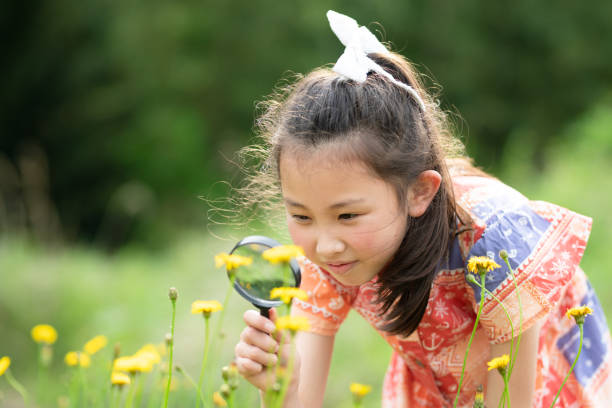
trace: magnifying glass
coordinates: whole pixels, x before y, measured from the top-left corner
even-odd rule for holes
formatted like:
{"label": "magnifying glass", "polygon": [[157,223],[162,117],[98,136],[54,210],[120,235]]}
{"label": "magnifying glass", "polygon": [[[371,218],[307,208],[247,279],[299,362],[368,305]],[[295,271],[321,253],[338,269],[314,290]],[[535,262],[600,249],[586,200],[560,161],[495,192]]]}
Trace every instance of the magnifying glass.
{"label": "magnifying glass", "polygon": [[297,261],[294,257],[288,262],[273,264],[264,259],[261,255],[267,249],[280,246],[278,242],[271,238],[263,236],[248,236],[238,242],[229,253],[252,258],[253,262],[248,265],[243,265],[228,272],[228,277],[234,276],[234,287],[237,292],[260,310],[261,315],[269,318],[269,309],[283,304],[281,300],[273,300],[270,296],[272,289],[279,287],[299,287],[301,279],[301,272]]}

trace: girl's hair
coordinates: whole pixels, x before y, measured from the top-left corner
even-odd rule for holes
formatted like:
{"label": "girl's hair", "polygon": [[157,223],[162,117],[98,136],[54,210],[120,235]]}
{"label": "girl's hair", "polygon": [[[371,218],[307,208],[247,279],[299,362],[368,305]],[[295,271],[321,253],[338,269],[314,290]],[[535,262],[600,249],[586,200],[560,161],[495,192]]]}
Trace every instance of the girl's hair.
{"label": "girl's hair", "polygon": [[384,323],[381,329],[394,334],[408,335],[416,329],[426,309],[432,283],[437,272],[447,259],[448,249],[457,231],[458,219],[466,225],[466,215],[459,212],[454,199],[448,163],[463,173],[480,174],[463,155],[463,145],[451,134],[444,114],[432,98],[426,93],[410,63],[396,53],[367,55],[396,79],[414,88],[427,106],[424,112],[409,93],[379,74],[371,73],[363,84],[348,80],[327,68],[317,69],[293,84],[283,88],[262,105],[263,111],[256,123],[263,143],[243,149],[243,159],[258,158],[256,171],[249,176],[245,185],[237,191],[242,208],[277,210],[280,203],[279,162],[281,154],[289,149],[307,152],[328,145],[341,146],[353,158],[361,159],[378,177],[394,186],[400,205],[404,209],[408,188],[424,170],[437,170],[442,176],[441,186],[424,214],[416,219],[408,216],[408,228],[401,244],[390,264],[378,274],[377,297]]}

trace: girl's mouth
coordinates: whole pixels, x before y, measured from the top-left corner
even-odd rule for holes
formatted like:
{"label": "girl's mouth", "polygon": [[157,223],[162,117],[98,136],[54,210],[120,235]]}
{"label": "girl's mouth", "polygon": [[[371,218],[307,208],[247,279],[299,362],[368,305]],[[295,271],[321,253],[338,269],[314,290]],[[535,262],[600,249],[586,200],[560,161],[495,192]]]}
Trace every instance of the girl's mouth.
{"label": "girl's mouth", "polygon": [[344,263],[337,262],[339,263],[326,263],[326,269],[327,269],[331,272],[337,275],[343,275],[349,272],[355,264],[357,262],[355,261],[352,262]]}

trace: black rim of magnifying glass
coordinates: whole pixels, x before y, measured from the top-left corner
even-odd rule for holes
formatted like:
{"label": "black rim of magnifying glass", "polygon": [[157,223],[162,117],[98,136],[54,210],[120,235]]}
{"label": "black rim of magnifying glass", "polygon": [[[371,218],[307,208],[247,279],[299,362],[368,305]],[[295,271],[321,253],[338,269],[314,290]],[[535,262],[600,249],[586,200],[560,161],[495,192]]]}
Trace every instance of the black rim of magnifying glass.
{"label": "black rim of magnifying glass", "polygon": [[[283,304],[283,302],[279,300],[267,300],[255,297],[248,293],[236,280],[234,283],[234,287],[237,292],[246,299],[261,310],[269,310],[270,308],[277,307]],[[246,237],[238,242],[230,252],[232,255],[236,249],[243,246],[254,245],[266,246],[270,248],[282,245],[272,238],[264,236],[259,236],[255,235]],[[300,287],[301,277],[301,273],[298,262],[294,259],[290,259],[289,265],[295,279],[296,287]]]}

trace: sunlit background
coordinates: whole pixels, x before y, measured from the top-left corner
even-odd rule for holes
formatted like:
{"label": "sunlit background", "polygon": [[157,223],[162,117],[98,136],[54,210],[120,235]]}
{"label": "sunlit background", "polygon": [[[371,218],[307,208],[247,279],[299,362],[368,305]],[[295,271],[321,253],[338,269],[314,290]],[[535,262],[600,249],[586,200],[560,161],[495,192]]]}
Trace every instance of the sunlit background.
{"label": "sunlit background", "polygon": [[[171,307],[167,295],[170,285],[179,289],[175,360],[197,375],[202,351],[203,321],[188,311],[192,300],[220,298],[227,289],[226,276],[214,266],[213,254],[231,249],[234,239],[251,232],[209,225],[207,200],[225,196],[229,189],[220,181],[239,183],[241,175],[234,163],[236,150],[252,141],[257,101],[264,100],[281,78],[336,61],[343,48],[330,29],[324,14],[330,8],[354,17],[420,68],[477,164],[533,199],[551,201],[594,218],[593,230],[582,265],[595,286],[609,320],[612,316],[612,281],[609,277],[612,182],[612,5],[611,1],[493,2],[480,0],[452,1],[194,1],[72,1],[5,2],[0,8],[4,56],[0,65],[0,355],[11,355],[13,373],[27,385],[36,383],[36,348],[28,332],[37,323],[50,323],[58,329],[54,369],[61,374],[63,355],[99,333],[116,343],[128,354],[147,342],[160,343],[169,329]],[[375,390],[366,400],[366,406],[379,406],[381,380],[390,352],[384,342],[355,315],[339,333],[328,389],[327,407],[350,407],[349,383],[354,381],[372,384]],[[229,362],[247,303],[235,295],[226,316],[225,337],[218,347],[218,364]],[[19,397],[0,377],[0,406],[21,407]],[[256,394],[242,382],[243,406],[256,406]],[[284,230],[269,229],[264,232],[286,241]]]}

